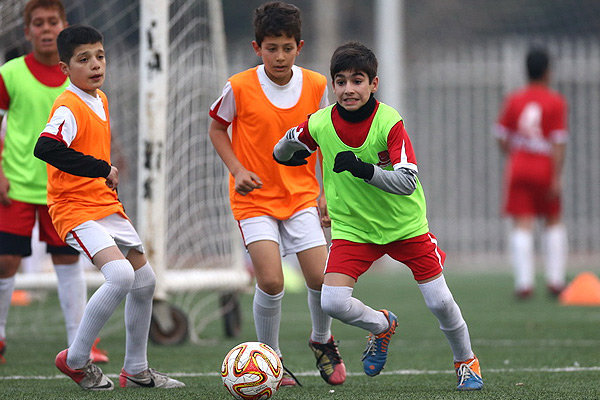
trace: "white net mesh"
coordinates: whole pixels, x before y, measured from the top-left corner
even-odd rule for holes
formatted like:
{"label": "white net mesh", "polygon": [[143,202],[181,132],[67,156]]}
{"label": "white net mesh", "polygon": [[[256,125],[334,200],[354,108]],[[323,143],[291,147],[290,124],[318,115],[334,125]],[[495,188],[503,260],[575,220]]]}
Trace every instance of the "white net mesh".
{"label": "white net mesh", "polygon": [[[208,136],[208,108],[218,95],[225,80],[224,61],[216,58],[224,55],[222,47],[215,51],[215,39],[224,34],[223,28],[212,23],[216,18],[212,13],[221,11],[212,1],[172,0],[169,4],[169,73],[166,154],[167,177],[166,214],[167,269],[192,271],[221,270],[227,277],[227,271],[240,266],[240,242],[230,213],[226,183],[227,171],[213,149]],[[134,223],[139,217],[137,207],[138,144],[139,26],[140,3],[136,1],[107,0],[102,2],[90,1],[64,2],[69,23],[91,24],[104,34],[107,59],[107,79],[103,88],[109,99],[113,140],[113,162],[120,170],[119,195]],[[0,59],[30,51],[23,37],[22,13],[25,0],[4,0],[0,5]],[[197,284],[208,286],[231,285],[218,274],[211,273],[204,278],[181,282],[188,287]],[[176,286],[181,278],[167,277]]]}

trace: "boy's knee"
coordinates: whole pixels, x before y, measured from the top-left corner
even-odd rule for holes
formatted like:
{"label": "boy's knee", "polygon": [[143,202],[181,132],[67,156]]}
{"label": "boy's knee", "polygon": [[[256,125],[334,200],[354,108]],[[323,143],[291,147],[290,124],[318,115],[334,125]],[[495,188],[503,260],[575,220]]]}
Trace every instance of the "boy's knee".
{"label": "boy's knee", "polygon": [[321,292],[321,307],[323,311],[331,317],[339,319],[340,316],[346,312],[347,312],[350,306],[350,297],[342,296],[334,288],[324,285],[323,286]]}
{"label": "boy's knee", "polygon": [[101,271],[105,276],[107,284],[120,289],[127,291],[132,289],[135,279],[135,273],[131,264],[125,259],[110,261],[102,267]]}

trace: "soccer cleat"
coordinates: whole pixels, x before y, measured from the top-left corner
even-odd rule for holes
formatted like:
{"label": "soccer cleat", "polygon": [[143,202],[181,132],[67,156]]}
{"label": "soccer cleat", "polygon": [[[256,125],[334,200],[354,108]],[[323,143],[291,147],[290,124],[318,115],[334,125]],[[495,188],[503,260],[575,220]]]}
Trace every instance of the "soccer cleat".
{"label": "soccer cleat", "polygon": [[557,298],[565,288],[564,286],[560,285],[558,285],[548,284],[547,287],[548,294],[552,297]]}
{"label": "soccer cleat", "polygon": [[378,310],[385,315],[389,322],[389,326],[387,330],[377,335],[370,333],[368,337],[368,342],[362,357],[364,371],[367,376],[375,376],[379,374],[385,365],[387,358],[387,353],[391,337],[395,332],[396,327],[398,326],[397,317],[392,312],[385,310]]}
{"label": "soccer cleat", "polygon": [[483,386],[483,381],[481,375],[479,362],[476,356],[468,360],[460,362],[455,362],[454,365],[457,376],[457,380],[458,384],[456,389],[460,391],[481,390]]}
{"label": "soccer cleat", "polygon": [[174,379],[170,378],[165,374],[157,371],[151,368],[149,368],[139,373],[134,375],[129,374],[124,370],[122,368],[119,378],[120,387],[125,388],[162,388],[167,389],[185,387],[184,383]]}
{"label": "soccer cleat", "polygon": [[289,387],[298,386],[302,386],[302,385],[292,372],[288,369],[287,369],[283,363],[283,359],[280,357],[283,369],[284,370],[280,386],[285,386]]}
{"label": "soccer cleat", "polygon": [[326,344],[319,343],[309,340],[309,346],[316,358],[316,365],[320,372],[322,378],[328,383],[332,385],[339,385],[344,383],[346,378],[346,368],[338,349],[337,345],[332,336]]}
{"label": "soccer cleat", "polygon": [[108,363],[109,359],[105,350],[97,348],[97,344],[99,343],[100,339],[101,338],[96,338],[91,349],[90,354],[90,359],[91,359],[93,363]]}
{"label": "soccer cleat", "polygon": [[103,373],[101,369],[90,361],[89,359],[82,369],[72,369],[67,364],[67,354],[68,350],[63,350],[56,356],[55,363],[56,367],[63,373],[68,376],[82,388],[86,390],[114,390],[114,383]]}
{"label": "soccer cleat", "polygon": [[527,288],[523,289],[519,289],[515,291],[515,296],[517,300],[526,300],[530,299],[533,295],[534,291],[533,288]]}
{"label": "soccer cleat", "polygon": [[6,361],[3,355],[5,355],[4,354],[6,347],[6,343],[5,339],[1,339],[3,340],[0,340],[0,364],[4,364]]}

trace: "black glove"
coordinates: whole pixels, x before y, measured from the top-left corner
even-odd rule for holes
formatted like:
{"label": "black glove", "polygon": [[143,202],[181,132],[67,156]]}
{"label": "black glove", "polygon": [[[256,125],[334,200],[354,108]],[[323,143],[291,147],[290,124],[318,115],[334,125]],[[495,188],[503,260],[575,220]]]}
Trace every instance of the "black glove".
{"label": "black glove", "polygon": [[281,164],[288,166],[298,166],[307,164],[307,162],[306,158],[312,154],[309,151],[305,150],[297,150],[297,151],[293,153],[292,157],[288,160],[286,161],[282,161],[278,159],[277,158],[273,152],[273,157],[275,161]]}
{"label": "black glove", "polygon": [[348,171],[355,177],[367,180],[373,179],[374,171],[374,167],[371,163],[366,163],[361,160],[351,151],[346,151],[336,154],[333,170],[334,172],[339,173],[344,171]]}

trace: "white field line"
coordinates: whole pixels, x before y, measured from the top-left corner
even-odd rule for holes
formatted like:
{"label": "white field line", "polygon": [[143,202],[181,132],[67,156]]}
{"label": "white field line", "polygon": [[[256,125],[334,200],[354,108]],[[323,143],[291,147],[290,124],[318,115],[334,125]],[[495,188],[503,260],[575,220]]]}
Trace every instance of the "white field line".
{"label": "white field line", "polygon": [[[484,370],[485,374],[494,373],[566,373],[600,371],[600,366],[584,367],[579,367],[572,366],[560,368],[550,368],[546,367],[538,368],[510,368],[488,369]],[[379,375],[424,375],[447,374],[454,374],[454,370],[395,370],[393,371],[384,371]],[[42,375],[34,376],[13,375],[15,376],[0,376],[0,381],[21,380],[44,380],[67,379],[66,375],[52,375],[44,376]],[[221,374],[217,372],[180,373],[176,372],[169,372],[168,375],[174,377],[217,377]],[[307,371],[295,373],[296,376],[320,376],[317,371]],[[347,376],[364,376],[363,372],[348,372]],[[105,374],[109,377],[114,379],[118,378],[118,374]]]}

